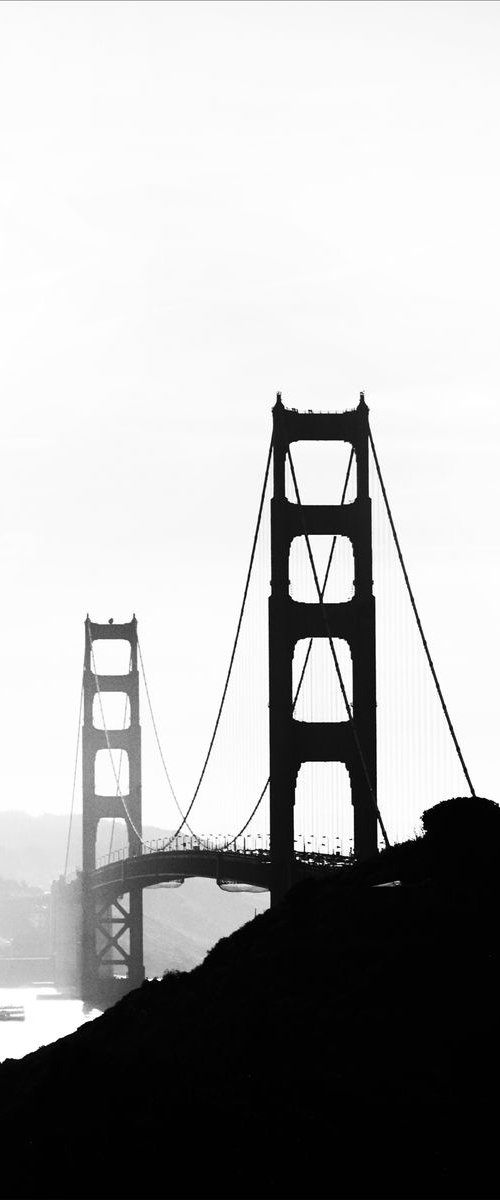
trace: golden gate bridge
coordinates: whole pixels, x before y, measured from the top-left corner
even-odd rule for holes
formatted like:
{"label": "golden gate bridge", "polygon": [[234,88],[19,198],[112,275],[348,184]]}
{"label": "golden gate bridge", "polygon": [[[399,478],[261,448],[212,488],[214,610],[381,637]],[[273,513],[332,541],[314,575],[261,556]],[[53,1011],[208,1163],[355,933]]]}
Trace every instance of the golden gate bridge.
{"label": "golden gate bridge", "polygon": [[[430,693],[413,720],[413,736],[422,719],[435,728],[437,711],[449,745],[444,757],[450,764],[450,748],[456,768],[446,781],[475,793],[429,649],[396,530],[362,392],[357,408],[342,412],[301,412],[285,407],[278,393],[248,568],[229,663],[205,758],[189,802],[182,806],[172,783],[154,714],[135,617],[127,623],[85,621],[85,654],[66,861],[63,876],[53,887],[52,920],[56,975],[91,1000],[100,980],[119,974],[132,987],[143,981],[143,888],[160,885],[177,886],[190,877],[213,878],[221,887],[268,888],[274,905],[297,881],[326,874],[356,860],[369,858],[398,838],[402,815],[415,817],[429,802],[429,789],[445,786],[435,767],[418,779],[419,794],[408,804],[411,786],[401,773],[402,762],[410,762],[411,728],[405,739],[400,714],[415,690],[407,668],[380,671],[380,645],[394,645],[397,621],[390,598],[395,586],[394,566],[403,573],[407,602],[437,708],[431,711]],[[143,835],[142,746],[138,700],[141,675],[168,790],[177,812],[176,826],[168,836],[148,841]],[[349,448],[344,478],[335,503],[311,503],[303,494],[297,452],[301,445]],[[83,860],[75,878],[68,878],[68,859],[81,733]],[[387,569],[381,624],[378,580],[374,589],[373,502],[369,485],[370,459],[377,491],[378,515],[385,518],[381,557]],[[212,825],[222,794],[234,828],[227,834],[197,834],[206,790],[211,791]],[[224,782],[224,758],[214,774],[214,761],[224,737],[241,769],[233,785]],[[251,644],[235,687],[245,625],[260,620],[260,653]],[[99,656],[102,649],[125,646],[128,660],[119,671],[104,671]],[[102,822],[111,827],[108,852],[97,857],[97,833]],[[262,584],[270,561],[266,655],[262,636],[265,601]],[[261,757],[252,748],[253,728],[264,712],[267,729],[261,737]],[[250,677],[257,663],[261,675],[258,702],[251,694]],[[234,715],[228,717],[232,687],[234,707],[244,726],[236,737]],[[107,763],[107,787],[100,786],[100,764]],[[388,698],[397,710],[387,722]],[[119,826],[126,834],[120,845],[115,841]],[[273,495],[266,505],[272,468]],[[387,570],[389,545],[393,552],[392,568]],[[252,614],[251,590],[257,575]]]}

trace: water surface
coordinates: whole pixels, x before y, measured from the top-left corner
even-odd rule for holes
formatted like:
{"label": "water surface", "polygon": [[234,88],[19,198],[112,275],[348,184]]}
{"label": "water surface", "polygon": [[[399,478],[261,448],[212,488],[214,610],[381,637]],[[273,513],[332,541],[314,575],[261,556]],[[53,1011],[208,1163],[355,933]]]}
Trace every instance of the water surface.
{"label": "water surface", "polygon": [[25,1021],[0,1021],[0,1063],[7,1058],[20,1058],[75,1031],[84,1023],[100,1015],[100,1010],[86,1006],[81,999],[61,996],[53,986],[41,984],[29,987],[0,987],[0,1008],[8,1006],[23,1006],[25,1013]]}

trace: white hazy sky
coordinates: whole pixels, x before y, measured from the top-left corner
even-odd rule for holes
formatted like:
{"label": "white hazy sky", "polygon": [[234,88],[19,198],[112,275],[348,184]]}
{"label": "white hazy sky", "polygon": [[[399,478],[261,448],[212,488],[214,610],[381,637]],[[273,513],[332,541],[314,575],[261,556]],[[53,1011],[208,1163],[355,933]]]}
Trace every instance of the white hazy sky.
{"label": "white hazy sky", "polygon": [[[500,447],[499,241],[500,7],[493,2],[153,2],[4,2],[0,6],[0,546],[3,649],[0,675],[2,808],[63,812],[69,809],[86,612],[97,620],[138,618],[149,680],[170,766],[184,798],[196,778],[223,679],[245,572],[277,388],[290,406],[340,409],[354,405],[363,387],[424,623],[478,791],[498,799],[497,744]],[[144,795],[144,818],[171,827],[173,815],[155,780]]]}

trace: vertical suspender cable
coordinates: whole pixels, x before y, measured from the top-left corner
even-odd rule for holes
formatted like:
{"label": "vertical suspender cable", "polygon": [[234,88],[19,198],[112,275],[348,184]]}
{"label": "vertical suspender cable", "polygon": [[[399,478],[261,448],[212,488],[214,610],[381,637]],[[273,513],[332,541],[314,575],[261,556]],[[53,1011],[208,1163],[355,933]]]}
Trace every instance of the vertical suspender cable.
{"label": "vertical suspender cable", "polygon": [[[270,783],[269,775],[265,784],[250,815],[244,825],[235,836],[225,843],[225,848],[235,843],[240,836],[245,832],[258,809],[265,795]],[[299,680],[293,699],[292,712],[294,711],[301,691],[312,648],[313,638],[310,638]],[[323,600],[331,568],[338,535],[334,534],[332,541],[321,592],[321,600]],[[345,502],[351,470],[354,459],[354,451],[352,447],[349,460],[340,503],[342,506]]]}
{"label": "vertical suspender cable", "polygon": [[401,550],[392,515],[370,427],[368,427],[369,439],[385,505],[396,548],[411,604],[431,673],[434,681],[444,715],[464,774],[472,797],[476,795],[448,710],[439,682],[433,661],[423,629]]}
{"label": "vertical suspender cable", "polygon": [[228,668],[221,699],[211,738],[200,776],[189,805],[180,825],[166,844],[167,846],[172,843],[179,834],[187,820],[199,792],[208,764],[219,726],[228,689],[243,619],[253,566],[257,544],[268,479],[272,453],[273,441],[271,437],[266,465],[250,559],[238,621]]}
{"label": "vertical suspender cable", "polygon": [[[171,794],[181,817],[184,816],[175,791],[166,763],[153,710],[148,684],[144,666],[143,657],[140,642],[138,637],[137,644],[144,685],[154,732],[163,768]],[[197,838],[197,836],[184,817],[184,822],[192,837]]]}
{"label": "vertical suspender cable", "polygon": [[64,868],[64,878],[66,881],[68,864],[74,807],[76,788],[76,782],[81,730],[82,715],[84,694],[83,679],[83,672],[82,675],[82,683],[80,697],[77,738],[74,767],[70,815],[67,840]]}

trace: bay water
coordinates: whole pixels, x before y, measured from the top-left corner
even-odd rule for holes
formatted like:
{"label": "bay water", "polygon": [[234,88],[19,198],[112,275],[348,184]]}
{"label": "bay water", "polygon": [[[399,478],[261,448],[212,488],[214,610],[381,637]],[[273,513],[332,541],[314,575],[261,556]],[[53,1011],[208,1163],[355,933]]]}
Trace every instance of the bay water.
{"label": "bay water", "polygon": [[0,1063],[9,1058],[18,1059],[75,1031],[84,1023],[101,1015],[100,1010],[89,1006],[80,999],[60,994],[54,986],[36,983],[34,986],[0,987],[0,1010],[9,1006],[24,1008],[25,1020],[0,1020]]}

